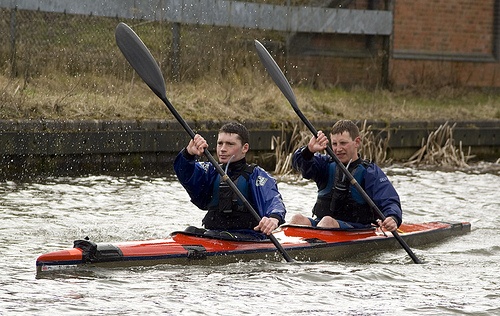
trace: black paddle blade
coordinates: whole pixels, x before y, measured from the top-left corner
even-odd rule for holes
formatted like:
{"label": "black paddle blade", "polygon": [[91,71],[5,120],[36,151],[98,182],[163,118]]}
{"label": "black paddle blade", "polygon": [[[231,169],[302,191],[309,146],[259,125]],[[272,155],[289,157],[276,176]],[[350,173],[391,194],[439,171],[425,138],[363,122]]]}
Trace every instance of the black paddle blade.
{"label": "black paddle blade", "polygon": [[160,69],[156,61],[146,46],[134,31],[127,25],[121,22],[116,28],[115,35],[116,43],[127,60],[143,80],[160,99],[166,99],[166,93],[165,82]]}
{"label": "black paddle blade", "polygon": [[288,81],[279,67],[275,61],[264,46],[257,40],[255,40],[255,45],[260,59],[267,71],[294,109],[298,110],[296,99],[292,89]]}
{"label": "black paddle blade", "polygon": [[295,95],[288,81],[279,67],[267,50],[259,41],[255,40],[255,45],[259,56],[261,61],[272,78],[273,80],[287,99],[294,110],[299,117],[305,124],[313,134],[313,135],[317,136],[317,132],[314,127],[301,112],[298,106]]}

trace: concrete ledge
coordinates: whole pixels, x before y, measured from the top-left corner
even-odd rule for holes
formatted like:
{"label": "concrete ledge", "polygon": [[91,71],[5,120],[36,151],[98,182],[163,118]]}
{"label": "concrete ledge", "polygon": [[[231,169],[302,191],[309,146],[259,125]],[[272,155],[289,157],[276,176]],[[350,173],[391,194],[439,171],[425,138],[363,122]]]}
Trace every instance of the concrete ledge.
{"label": "concrete ledge", "polygon": [[[159,173],[171,172],[171,162],[180,149],[189,142],[189,137],[176,120],[134,121],[72,121],[0,120],[0,179],[28,175],[69,175],[108,172],[133,173]],[[421,147],[423,139],[445,122],[435,122],[367,122],[375,134],[379,134],[385,138],[389,136],[390,155],[396,160],[405,160]],[[461,141],[464,148],[471,146],[473,154],[482,160],[496,160],[500,155],[500,121],[466,121],[458,122],[454,130],[454,139],[457,146]],[[287,142],[295,125],[303,123],[298,121],[281,124],[266,122],[244,122],[251,134],[251,159],[268,166],[275,162],[263,161],[263,154],[273,153],[272,138],[279,137]],[[222,122],[210,122],[188,122],[192,129],[203,134],[211,146],[210,151],[215,152],[216,134]],[[334,122],[328,121],[311,122],[319,130],[328,131]]]}

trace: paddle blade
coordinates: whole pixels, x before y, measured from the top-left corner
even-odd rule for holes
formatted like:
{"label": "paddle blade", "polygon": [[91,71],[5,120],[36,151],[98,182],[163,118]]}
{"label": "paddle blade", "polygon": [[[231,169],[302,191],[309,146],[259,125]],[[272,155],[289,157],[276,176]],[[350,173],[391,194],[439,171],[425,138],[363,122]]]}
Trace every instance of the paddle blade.
{"label": "paddle blade", "polygon": [[116,42],[119,48],[129,63],[143,80],[158,97],[162,99],[166,99],[166,92],[165,83],[160,69],[156,61],[146,46],[134,31],[127,25],[121,22],[116,28],[115,33]]}
{"label": "paddle blade", "polygon": [[264,46],[257,40],[255,40],[255,44],[257,52],[261,61],[269,74],[287,99],[295,110],[298,110],[298,107],[295,96],[291,87],[288,81],[279,67],[275,61]]}

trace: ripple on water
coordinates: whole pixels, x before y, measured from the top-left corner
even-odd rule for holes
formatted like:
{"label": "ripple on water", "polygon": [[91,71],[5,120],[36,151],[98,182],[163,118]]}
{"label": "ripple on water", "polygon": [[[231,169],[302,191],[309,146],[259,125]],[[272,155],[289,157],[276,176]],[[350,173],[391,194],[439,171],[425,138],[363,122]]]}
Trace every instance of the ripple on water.
{"label": "ripple on water", "polygon": [[[371,254],[340,262],[294,263],[256,261],[218,266],[177,266],[167,265],[113,269],[92,269],[75,273],[62,273],[51,278],[35,279],[35,259],[39,254],[72,246],[73,240],[89,236],[96,241],[108,242],[159,238],[192,224],[199,225],[204,214],[189,203],[189,198],[178,182],[164,178],[95,176],[78,178],[56,178],[30,183],[0,182],[1,243],[0,251],[5,263],[0,274],[0,310],[15,314],[97,314],[106,315],[169,314],[232,315],[239,314],[262,315],[304,314],[311,315],[385,315],[403,313],[409,315],[498,314],[500,243],[498,238],[500,194],[496,186],[500,179],[498,173],[448,172],[395,167],[386,170],[402,198],[405,222],[418,222],[436,220],[473,222],[470,234],[414,250],[417,256],[427,262],[422,265],[413,264],[404,250]],[[288,209],[287,219],[297,212],[309,214],[314,203],[316,188],[310,181],[280,182],[279,186]]]}

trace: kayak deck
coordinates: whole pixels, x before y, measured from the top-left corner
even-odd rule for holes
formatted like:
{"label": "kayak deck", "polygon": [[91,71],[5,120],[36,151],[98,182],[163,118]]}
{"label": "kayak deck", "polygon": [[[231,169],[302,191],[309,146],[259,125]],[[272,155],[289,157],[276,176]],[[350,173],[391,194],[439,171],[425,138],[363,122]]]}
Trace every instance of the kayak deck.
{"label": "kayak deck", "polygon": [[[279,261],[283,259],[271,241],[244,241],[219,238],[178,231],[171,234],[168,238],[142,241],[129,241],[117,243],[97,243],[87,240],[76,240],[73,248],[51,252],[38,257],[36,261],[37,274],[78,268],[88,266],[117,267],[124,266],[165,264],[165,263],[186,265],[197,264],[220,264],[257,259]],[[297,261],[309,261],[338,260],[369,251],[402,248],[391,233],[385,233],[378,229],[329,229],[292,225],[282,225],[274,234],[282,246]],[[449,237],[462,235],[471,231],[470,223],[461,223],[431,222],[418,224],[402,224],[398,232],[401,237],[411,247],[429,244],[441,241]]]}

